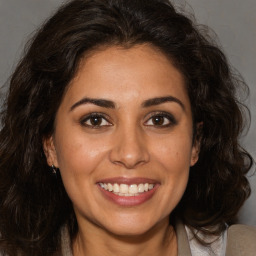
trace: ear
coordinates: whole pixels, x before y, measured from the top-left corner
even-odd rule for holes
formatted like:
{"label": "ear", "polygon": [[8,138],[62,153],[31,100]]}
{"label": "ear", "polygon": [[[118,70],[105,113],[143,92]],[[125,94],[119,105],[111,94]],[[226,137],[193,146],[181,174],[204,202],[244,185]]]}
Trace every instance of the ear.
{"label": "ear", "polygon": [[43,138],[43,145],[44,153],[46,157],[48,165],[51,166],[53,165],[58,168],[58,164],[56,151],[54,143],[53,136],[51,136]]}
{"label": "ear", "polygon": [[201,122],[196,124],[196,128],[194,140],[192,149],[191,158],[190,166],[194,166],[197,162],[199,158],[200,149],[201,145],[201,139],[203,124],[203,122]]}

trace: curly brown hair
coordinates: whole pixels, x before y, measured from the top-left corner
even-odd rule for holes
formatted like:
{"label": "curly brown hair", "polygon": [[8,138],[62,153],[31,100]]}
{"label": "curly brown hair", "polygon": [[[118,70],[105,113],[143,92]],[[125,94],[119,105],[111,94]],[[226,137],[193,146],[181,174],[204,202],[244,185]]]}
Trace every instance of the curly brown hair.
{"label": "curly brown hair", "polygon": [[[0,246],[6,255],[18,255],[53,255],[60,246],[60,228],[67,222],[72,236],[77,233],[77,225],[71,202],[66,193],[59,175],[52,175],[43,152],[42,139],[53,133],[55,116],[66,89],[76,73],[80,61],[85,55],[98,47],[116,45],[127,47],[146,43],[157,48],[168,57],[184,75],[191,104],[195,129],[194,136],[200,137],[201,147],[198,163],[191,168],[187,189],[180,203],[172,214],[177,215],[190,227],[214,234],[222,232],[225,228],[225,223],[231,223],[250,192],[249,184],[245,176],[253,162],[252,158],[239,144],[238,139],[244,126],[244,107],[238,100],[236,96],[237,89],[246,85],[232,74],[231,69],[222,51],[207,37],[202,34],[194,23],[183,14],[177,12],[168,0],[74,0],[62,6],[39,30],[29,44],[23,58],[18,65],[10,81],[10,86],[1,115],[2,127],[0,135]],[[196,124],[203,121],[203,128],[196,132]],[[207,230],[208,226],[215,227]]]}

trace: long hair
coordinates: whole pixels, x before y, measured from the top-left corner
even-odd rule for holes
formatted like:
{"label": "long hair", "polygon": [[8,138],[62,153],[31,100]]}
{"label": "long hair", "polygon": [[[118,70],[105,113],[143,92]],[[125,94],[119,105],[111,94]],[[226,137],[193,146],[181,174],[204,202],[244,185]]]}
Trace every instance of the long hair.
{"label": "long hair", "polygon": [[[41,256],[52,255],[60,248],[60,229],[64,224],[68,225],[72,237],[77,233],[77,225],[71,202],[66,193],[60,177],[52,175],[43,151],[42,140],[53,133],[55,116],[61,101],[70,82],[75,75],[82,58],[86,58],[86,54],[102,46],[106,47],[116,45],[128,48],[140,44],[148,44],[157,48],[172,61],[185,78],[193,115],[194,124],[203,122],[202,129],[194,131],[194,137],[202,142],[198,164],[191,168],[187,189],[181,201],[172,215],[177,215],[190,227],[205,232],[217,234],[223,231],[226,223],[231,223],[250,192],[249,184],[245,176],[252,164],[252,158],[239,144],[238,139],[244,126],[244,118],[243,105],[237,100],[236,93],[237,89],[245,85],[233,75],[225,56],[219,48],[200,32],[190,19],[176,10],[168,0],[74,0],[61,7],[41,28],[30,42],[23,57],[12,76],[9,89],[1,115],[2,128],[0,134],[0,246],[7,255],[34,255]],[[208,226],[215,227],[208,230]]]}

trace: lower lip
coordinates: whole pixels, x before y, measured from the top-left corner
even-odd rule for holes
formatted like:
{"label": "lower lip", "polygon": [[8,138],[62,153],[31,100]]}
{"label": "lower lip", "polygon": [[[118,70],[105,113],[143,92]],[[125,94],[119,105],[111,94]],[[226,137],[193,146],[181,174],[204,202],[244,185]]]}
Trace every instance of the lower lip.
{"label": "lower lip", "polygon": [[156,184],[153,189],[149,190],[149,191],[142,193],[136,196],[120,196],[108,191],[104,189],[98,184],[98,186],[100,190],[103,194],[105,198],[113,202],[118,205],[123,206],[136,206],[144,203],[150,199],[151,199],[154,194],[159,186],[159,184]]}

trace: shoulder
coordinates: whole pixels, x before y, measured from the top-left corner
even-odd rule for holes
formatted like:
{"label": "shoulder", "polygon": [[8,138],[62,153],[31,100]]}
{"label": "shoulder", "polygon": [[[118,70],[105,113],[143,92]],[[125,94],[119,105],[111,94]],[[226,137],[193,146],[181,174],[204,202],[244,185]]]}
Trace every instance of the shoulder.
{"label": "shoulder", "polygon": [[233,256],[237,255],[242,256],[255,256],[256,248],[256,227],[247,226],[245,225],[237,224],[229,227],[227,233],[227,245],[226,256]]}

